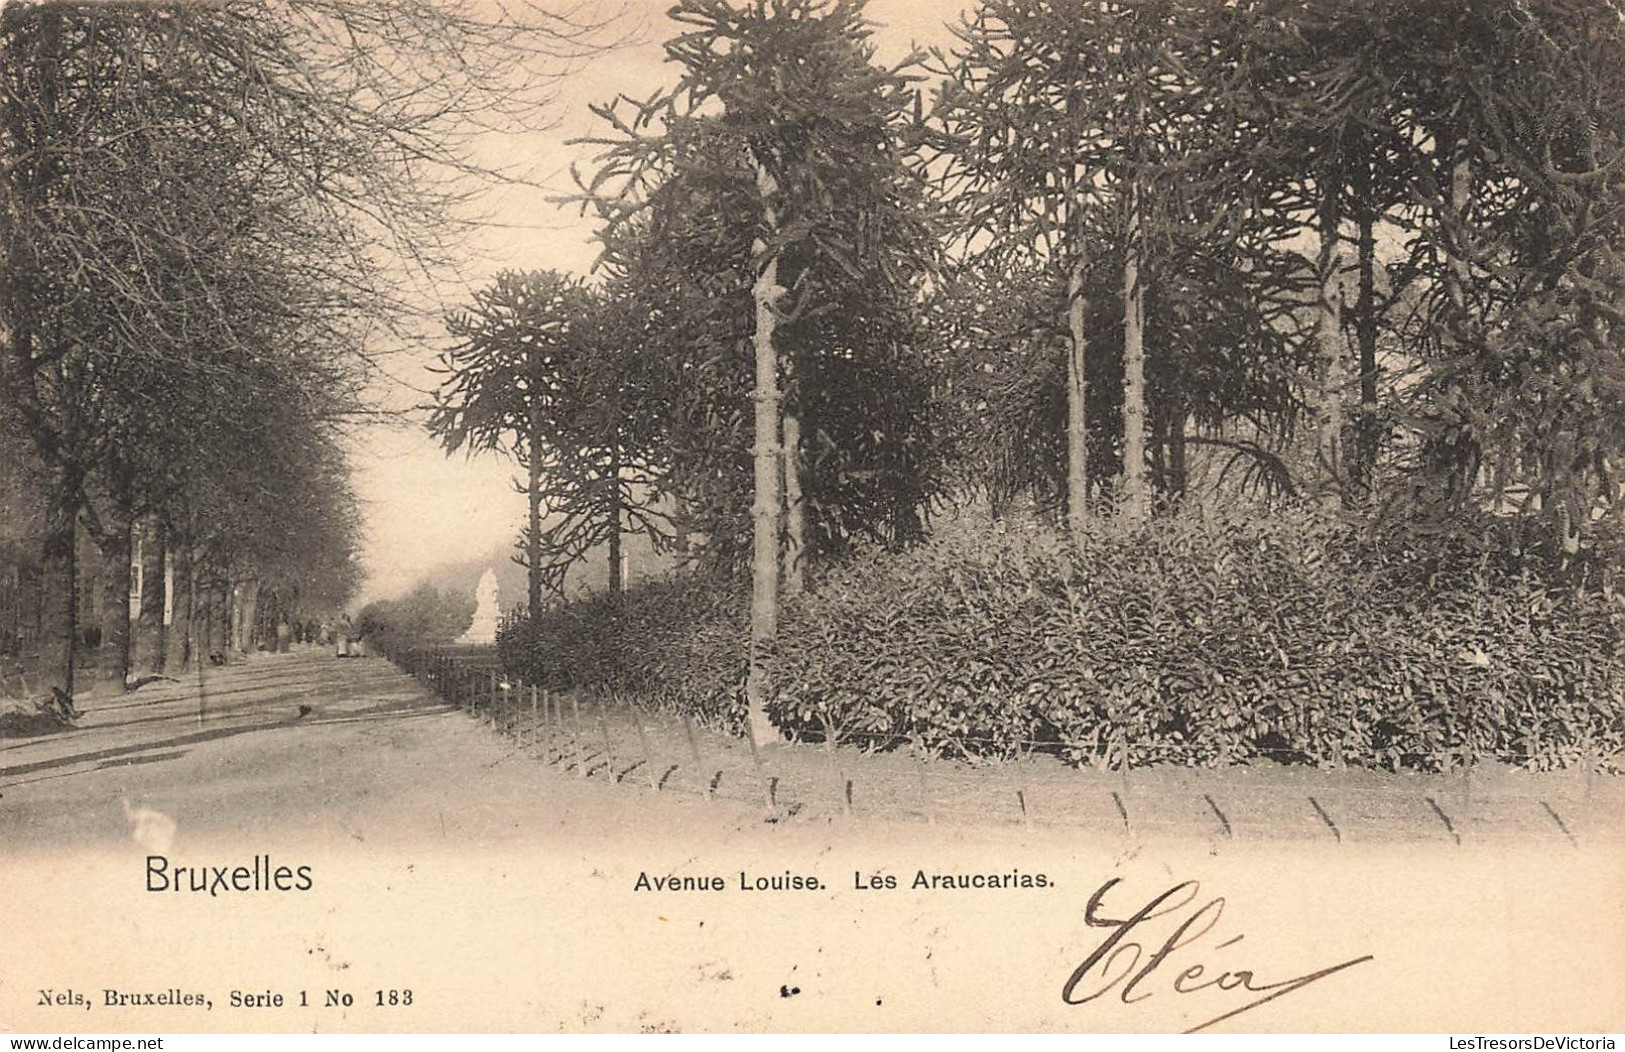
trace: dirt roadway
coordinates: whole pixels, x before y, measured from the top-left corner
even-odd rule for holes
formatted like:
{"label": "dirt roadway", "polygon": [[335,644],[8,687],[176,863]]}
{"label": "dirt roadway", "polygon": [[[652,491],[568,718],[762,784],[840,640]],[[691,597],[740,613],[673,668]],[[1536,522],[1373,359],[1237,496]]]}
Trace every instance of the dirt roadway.
{"label": "dirt roadway", "polygon": [[[1215,1029],[1584,1033],[1625,1027],[1625,857],[1600,805],[1560,804],[1582,833],[1446,837],[1418,818],[1415,837],[1239,839],[1182,829],[1029,828],[998,820],[962,826],[812,812],[770,823],[750,796],[713,801],[562,772],[433,699],[381,660],[344,662],[312,654],[259,658],[211,676],[202,724],[194,685],[155,684],[92,710],[73,734],[0,742],[0,1032],[415,1030],[1185,1030],[1250,1003],[1216,989],[1180,996],[1173,979],[1196,963],[1283,980],[1352,960],[1359,963],[1215,1025]],[[1201,895],[1131,934],[1146,961],[1180,921],[1220,895],[1129,1005],[1118,986],[1085,1005],[1063,1003],[1062,983],[1113,930],[1085,922],[1090,894],[1115,877],[1101,912],[1123,918],[1161,892],[1195,879]],[[156,851],[178,866],[309,866],[310,891],[152,892],[147,858]],[[921,889],[919,877],[1045,874],[1044,888]],[[108,1006],[108,993],[162,993],[198,994],[204,1005]],[[717,876],[723,891],[641,890],[639,878]],[[815,887],[756,891],[748,885],[791,873]],[[281,1008],[233,1007],[252,994],[283,998]],[[388,991],[409,989],[414,1003],[389,1005]]]}

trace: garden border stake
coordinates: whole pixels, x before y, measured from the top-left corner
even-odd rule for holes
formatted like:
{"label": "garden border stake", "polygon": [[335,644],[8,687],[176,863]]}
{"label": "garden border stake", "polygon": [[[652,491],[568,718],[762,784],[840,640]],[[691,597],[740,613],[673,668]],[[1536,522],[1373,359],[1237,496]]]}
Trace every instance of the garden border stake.
{"label": "garden border stake", "polygon": [[657,792],[661,790],[655,770],[651,752],[638,705],[629,699],[628,708],[629,715],[637,733],[643,755],[646,770],[651,789]]}
{"label": "garden border stake", "polygon": [[919,788],[928,824],[935,825],[937,821],[936,805],[929,787],[927,761],[929,755],[926,751],[923,739],[917,735],[913,738],[915,766]]}
{"label": "garden border stake", "polygon": [[616,770],[616,760],[605,711],[605,704],[602,696],[595,694],[593,698],[596,719],[604,745],[606,761],[606,771],[611,780],[612,784],[618,784],[620,780],[619,775]]}
{"label": "garden border stake", "polygon": [[1464,748],[1462,756],[1462,776],[1460,788],[1460,816],[1465,824],[1472,811],[1472,777],[1474,760],[1468,749]]}
{"label": "garden border stake", "polygon": [[536,743],[539,747],[539,754],[544,762],[551,762],[552,749],[555,732],[552,724],[551,701],[551,693],[544,688],[538,688],[540,719],[538,726]]}
{"label": "garden border stake", "polygon": [[555,763],[564,756],[564,709],[558,706],[551,691],[544,689],[541,693],[541,726],[544,736],[541,742],[541,757],[550,764]]}
{"label": "garden border stake", "polygon": [[704,765],[698,745],[692,722],[689,716],[685,713],[681,718],[687,740],[704,796],[708,800],[712,799],[712,791],[711,780],[706,774]]}
{"label": "garden border stake", "polygon": [[572,690],[570,697],[572,705],[573,721],[573,738],[576,757],[575,763],[580,778],[586,778],[588,774],[585,762],[585,756],[581,726],[579,696]]}
{"label": "garden border stake", "polygon": [[835,784],[836,792],[844,813],[849,817],[852,813],[852,801],[847,792],[846,781],[839,760],[836,746],[832,736],[826,736],[826,752]]}
{"label": "garden border stake", "polygon": [[[549,762],[560,764],[564,763],[570,731],[566,723],[564,707],[564,698],[562,692],[546,691],[544,700],[550,702],[554,710],[553,723],[553,742],[549,750]],[[568,769],[569,764],[564,764],[565,769]]]}
{"label": "garden border stake", "polygon": [[537,712],[538,708],[538,689],[535,684],[531,684],[529,689],[530,699],[530,748],[534,749],[538,736]]}

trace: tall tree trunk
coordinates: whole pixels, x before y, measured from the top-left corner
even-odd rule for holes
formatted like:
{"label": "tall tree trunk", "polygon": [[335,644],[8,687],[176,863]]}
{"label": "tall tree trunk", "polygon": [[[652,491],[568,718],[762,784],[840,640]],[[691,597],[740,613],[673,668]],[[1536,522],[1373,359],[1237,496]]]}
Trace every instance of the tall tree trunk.
{"label": "tall tree trunk", "polygon": [[621,483],[621,464],[619,448],[612,449],[609,476],[610,487],[608,516],[610,521],[608,544],[609,570],[608,586],[611,595],[623,595],[626,586],[623,547]]}
{"label": "tall tree trunk", "polygon": [[166,567],[165,532],[161,519],[150,514],[145,521],[141,536],[141,582],[137,655],[139,667],[150,673],[164,672],[166,657],[166,627],[164,621],[166,605]]}
{"label": "tall tree trunk", "polygon": [[1166,505],[1170,498],[1172,489],[1168,459],[1168,434],[1169,414],[1166,405],[1148,405],[1149,429],[1149,439],[1147,455],[1153,509],[1157,509],[1159,505]]}
{"label": "tall tree trunk", "polygon": [[672,516],[675,532],[674,546],[677,556],[678,566],[687,565],[691,545],[690,530],[690,514],[687,502],[681,495],[674,495]]}
{"label": "tall tree trunk", "polygon": [[[1473,175],[1470,143],[1463,135],[1454,140],[1451,174],[1451,208],[1458,226],[1465,226],[1472,201],[1472,185]],[[1466,341],[1470,324],[1467,294],[1471,271],[1465,248],[1458,245],[1450,254],[1447,262],[1453,319],[1459,339]],[[1458,506],[1470,493],[1473,482],[1472,466],[1476,461],[1475,437],[1463,428],[1455,451],[1458,470],[1452,473],[1452,501]],[[1565,537],[1568,533],[1566,521],[1560,529]]]}
{"label": "tall tree trunk", "polygon": [[1086,338],[1085,325],[1087,307],[1085,285],[1087,258],[1083,231],[1075,231],[1074,258],[1068,281],[1068,319],[1069,333],[1066,384],[1067,410],[1066,440],[1067,444],[1067,525],[1075,539],[1081,536],[1088,513],[1088,483]]}
{"label": "tall tree trunk", "polygon": [[259,600],[259,584],[257,579],[248,579],[232,590],[238,597],[235,626],[237,643],[236,649],[245,655],[255,653],[259,641],[257,616]]}
{"label": "tall tree trunk", "polygon": [[77,524],[81,489],[77,473],[68,468],[53,472],[47,503],[42,551],[41,643],[44,665],[42,670],[47,684],[58,687],[70,696],[74,693],[78,631],[78,547]]}
{"label": "tall tree trunk", "polygon": [[169,552],[170,561],[169,574],[172,584],[171,617],[165,637],[165,667],[171,671],[183,670],[194,657],[192,645],[193,604],[195,589],[190,546],[182,539],[178,539]]}
{"label": "tall tree trunk", "polygon": [[[44,288],[34,239],[19,236],[15,226],[8,223],[5,266],[0,267],[0,329],[9,329],[0,347],[11,359],[15,387],[8,391],[50,471],[41,552],[40,641],[44,686],[58,688],[71,697],[75,689],[78,636],[78,517],[83,496],[83,468],[75,461],[77,400],[68,398],[61,433],[53,431],[37,399],[39,382],[36,340],[44,328]],[[63,8],[55,5],[0,4],[0,32],[21,32],[26,19],[37,18],[38,56],[28,76],[38,93],[40,120],[29,119],[30,106],[16,105],[0,110],[8,125],[13,154],[0,176],[11,184],[9,208],[26,212],[43,207],[57,168],[59,151],[48,149],[55,134],[61,75],[60,63]]]}
{"label": "tall tree trunk", "polygon": [[[1453,222],[1464,226],[1471,203],[1472,171],[1469,147],[1465,139],[1458,136],[1452,138],[1449,147],[1450,159],[1450,206]],[[1467,310],[1466,290],[1470,277],[1470,269],[1465,251],[1458,246],[1453,246],[1446,260],[1447,292],[1456,324],[1465,324]]]}
{"label": "tall tree trunk", "polygon": [[1317,351],[1319,358],[1319,417],[1317,431],[1317,463],[1332,492],[1339,489],[1340,467],[1340,440],[1344,424],[1343,389],[1345,381],[1342,312],[1343,306],[1341,237],[1340,182],[1332,177],[1329,169],[1322,173],[1320,188],[1318,280],[1320,288],[1317,333]]}
{"label": "tall tree trunk", "polygon": [[798,415],[788,410],[784,413],[782,430],[783,438],[782,446],[785,513],[786,517],[786,542],[783,554],[783,571],[784,595],[798,596],[804,590],[805,545],[805,507],[800,478],[800,424]]}
{"label": "tall tree trunk", "polygon": [[[201,577],[197,580],[193,615],[194,633],[193,662],[201,668],[208,665],[218,650],[217,640],[221,618],[218,606],[218,590],[214,583]],[[200,566],[195,572],[202,574],[203,570]]]}
{"label": "tall tree trunk", "polygon": [[209,605],[207,655],[210,662],[217,656],[222,664],[229,661],[232,645],[232,611],[233,595],[229,582],[221,580],[212,581],[207,590]]}
{"label": "tall tree trunk", "polygon": [[1359,355],[1360,383],[1360,409],[1356,434],[1356,457],[1352,478],[1358,489],[1369,495],[1374,490],[1376,463],[1381,441],[1378,411],[1377,321],[1375,287],[1375,232],[1376,212],[1372,184],[1371,162],[1363,157],[1356,162],[1354,190],[1359,201],[1358,228],[1358,286],[1355,323]]}
{"label": "tall tree trunk", "polygon": [[[1447,226],[1445,283],[1448,305],[1447,330],[1452,341],[1461,344],[1467,340],[1468,320],[1467,288],[1472,275],[1465,250],[1456,243],[1472,202],[1472,168],[1470,144],[1452,127],[1440,134],[1437,148],[1443,160],[1449,165],[1449,222]],[[1452,505],[1459,504],[1470,489],[1469,463],[1472,459],[1471,436],[1462,431],[1453,430],[1448,437],[1435,442],[1430,465],[1435,475],[1443,478],[1443,498]]]}
{"label": "tall tree trunk", "polygon": [[1123,267],[1124,337],[1124,382],[1123,417],[1124,443],[1122,503],[1124,514],[1134,519],[1143,518],[1148,512],[1145,439],[1146,421],[1145,361],[1143,339],[1145,319],[1143,282],[1141,276],[1144,246],[1138,173],[1129,183],[1129,203]]}
{"label": "tall tree trunk", "polygon": [[[105,690],[123,692],[127,687],[131,650],[132,523],[126,507],[111,509],[103,524],[104,534],[99,543],[101,558],[101,644],[99,652],[99,679]],[[126,503],[122,498],[115,497],[113,503]]]}
{"label": "tall tree trunk", "polygon": [[532,638],[536,640],[542,616],[542,598],[543,594],[541,565],[542,551],[542,470],[535,439],[539,433],[541,408],[538,400],[531,408],[530,424],[531,432],[528,442],[528,454],[529,460],[527,490],[528,509],[527,554],[527,610]]}
{"label": "tall tree trunk", "polygon": [[[778,282],[779,259],[777,253],[769,254],[768,239],[759,234],[753,245],[754,255],[762,264],[752,291],[755,307],[754,475],[752,583],[750,614],[750,661],[746,687],[750,731],[759,742],[776,740],[778,733],[765,710],[772,693],[773,658],[776,646],[779,561],[780,466],[778,444],[781,429],[777,358],[773,340],[776,322],[775,303],[784,291]],[[773,175],[758,160],[755,174],[767,231],[774,232],[777,222],[773,199],[779,189]]]}
{"label": "tall tree trunk", "polygon": [[204,636],[200,658],[203,664],[213,664],[218,660],[223,663],[228,657],[230,648],[227,636],[229,613],[227,609],[229,596],[218,581],[210,580],[199,588],[206,608],[203,624]]}
{"label": "tall tree trunk", "polygon": [[1170,501],[1176,504],[1182,500],[1187,490],[1188,482],[1188,471],[1186,453],[1186,412],[1183,404],[1177,404],[1168,424],[1168,458],[1170,482]]}
{"label": "tall tree trunk", "polygon": [[238,611],[238,596],[235,584],[228,579],[219,586],[219,600],[218,611],[220,619],[219,634],[219,650],[224,661],[231,661],[237,650],[237,626],[241,623]]}
{"label": "tall tree trunk", "polygon": [[191,662],[200,668],[209,664],[210,657],[214,652],[214,639],[218,620],[215,608],[213,584],[205,578],[204,564],[194,561],[191,612],[191,641],[190,646]]}
{"label": "tall tree trunk", "polygon": [[193,665],[200,673],[211,663],[214,656],[219,650],[218,642],[221,620],[218,586],[209,575],[206,562],[194,562],[194,585],[192,623],[193,628],[191,651]]}

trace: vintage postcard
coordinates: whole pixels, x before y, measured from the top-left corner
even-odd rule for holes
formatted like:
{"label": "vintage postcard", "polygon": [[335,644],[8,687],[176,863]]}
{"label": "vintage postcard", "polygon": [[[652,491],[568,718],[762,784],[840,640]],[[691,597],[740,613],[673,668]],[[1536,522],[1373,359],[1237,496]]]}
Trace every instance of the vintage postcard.
{"label": "vintage postcard", "polygon": [[749,1032],[1428,1033],[1547,1036],[1539,1048],[1610,1049],[1625,1026],[1625,251],[1625,19],[1610,3],[1200,0],[522,0],[234,0],[142,4],[5,0],[0,13],[0,1024],[4,1034]]}

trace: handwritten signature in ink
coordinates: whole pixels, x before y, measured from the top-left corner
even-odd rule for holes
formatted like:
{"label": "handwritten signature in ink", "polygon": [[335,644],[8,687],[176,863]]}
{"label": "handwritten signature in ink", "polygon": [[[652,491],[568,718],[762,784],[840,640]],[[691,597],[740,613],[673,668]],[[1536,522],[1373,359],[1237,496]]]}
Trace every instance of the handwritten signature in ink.
{"label": "handwritten signature in ink", "polygon": [[[1235,993],[1238,998],[1260,995],[1185,1031],[1195,1033],[1297,991],[1337,973],[1374,959],[1368,954],[1288,979],[1261,981],[1252,968],[1220,968],[1194,959],[1207,954],[1196,944],[1218,925],[1226,900],[1217,896],[1194,910],[1188,910],[1200,892],[1198,881],[1184,881],[1162,892],[1124,920],[1104,916],[1103,899],[1121,880],[1113,877],[1091,896],[1084,915],[1088,927],[1110,929],[1110,933],[1074,970],[1062,988],[1062,1000],[1069,1005],[1083,1005],[1116,991],[1123,1004],[1133,1004],[1149,998],[1167,976],[1172,975],[1171,990],[1182,995],[1212,989]],[[1142,942],[1154,921],[1178,916],[1177,926],[1148,958]],[[1245,935],[1237,934],[1206,949],[1209,953],[1239,944]]]}

